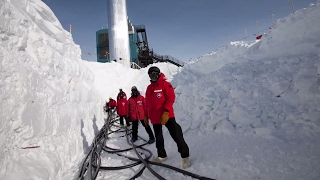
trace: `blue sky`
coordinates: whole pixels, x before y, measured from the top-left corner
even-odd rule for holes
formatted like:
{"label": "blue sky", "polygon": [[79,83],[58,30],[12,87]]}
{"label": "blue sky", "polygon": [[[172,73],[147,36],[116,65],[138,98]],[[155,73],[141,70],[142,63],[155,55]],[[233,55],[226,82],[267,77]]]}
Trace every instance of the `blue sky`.
{"label": "blue sky", "polygon": [[[274,20],[285,17],[292,12],[291,5],[291,0],[265,0],[259,2],[255,0],[177,0],[163,0],[159,1],[153,0],[127,0],[127,10],[130,21],[135,25],[145,24],[146,28],[149,45],[156,53],[164,55],[170,55],[183,61],[187,61],[191,58],[194,59],[218,48],[222,45],[227,44],[228,40],[232,40],[245,38],[245,28],[248,35],[252,35],[257,32],[256,21],[258,21],[258,31],[272,26],[272,22],[270,17],[270,13],[274,14]],[[72,32],[75,43],[80,45],[83,53],[88,53],[95,54],[96,51],[95,32],[102,28],[108,26],[106,0],[95,1],[81,0],[43,0],[53,11],[65,29],[69,31],[69,25],[72,24],[73,30]],[[308,7],[310,3],[315,3],[317,0],[292,0],[295,10]],[[97,61],[95,56],[86,55],[82,57],[91,61]],[[251,40],[255,37],[251,36]]]}

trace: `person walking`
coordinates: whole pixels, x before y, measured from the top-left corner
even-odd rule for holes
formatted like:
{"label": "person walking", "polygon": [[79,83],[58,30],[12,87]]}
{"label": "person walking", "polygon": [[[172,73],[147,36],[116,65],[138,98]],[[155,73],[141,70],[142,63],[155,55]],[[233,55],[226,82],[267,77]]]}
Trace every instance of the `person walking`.
{"label": "person walking", "polygon": [[130,124],[129,119],[126,118],[127,110],[127,98],[125,93],[120,87],[119,92],[117,96],[117,112],[120,118],[120,126],[124,126],[124,119],[123,121],[124,117],[126,121],[126,125],[129,126],[130,126]]}
{"label": "person walking", "polygon": [[146,126],[144,123],[145,98],[141,95],[135,85],[131,89],[131,96],[128,101],[127,114],[127,118],[131,120],[132,122],[132,142],[134,142],[137,140],[138,136],[138,128],[139,122],[141,122],[149,136],[149,138],[148,143],[151,144],[155,142],[154,134],[153,133],[150,127],[151,126]]}
{"label": "person walking", "polygon": [[149,118],[153,125],[156,141],[156,145],[158,156],[153,160],[156,162],[161,163],[166,160],[167,160],[167,156],[164,144],[163,132],[162,131],[162,126],[165,125],[169,132],[172,138],[176,143],[180,154],[182,159],[182,168],[188,168],[191,164],[189,158],[189,148],[187,144],[184,139],[182,130],[180,125],[176,122],[174,113],[173,104],[175,101],[175,96],[174,89],[170,83],[166,79],[164,74],[160,72],[160,68],[153,66],[148,69],[148,74],[151,82],[148,86],[146,92],[146,113],[144,119],[146,127],[149,123]]}

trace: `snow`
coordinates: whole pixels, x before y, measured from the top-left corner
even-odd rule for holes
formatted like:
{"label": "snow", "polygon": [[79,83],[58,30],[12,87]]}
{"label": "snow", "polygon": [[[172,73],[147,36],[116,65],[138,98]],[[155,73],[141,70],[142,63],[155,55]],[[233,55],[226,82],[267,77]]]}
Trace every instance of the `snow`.
{"label": "snow", "polygon": [[[278,20],[275,27],[265,34],[260,41],[250,42],[233,42],[226,46],[180,68],[171,64],[161,63],[156,64],[175,87],[176,101],[174,105],[177,122],[182,126],[185,139],[190,148],[190,157],[192,165],[188,171],[204,176],[220,179],[256,180],[261,179],[320,179],[320,50],[320,0],[318,2]],[[139,70],[126,68],[115,62],[104,64],[82,60],[79,46],[74,43],[71,34],[63,29],[59,21],[49,7],[39,0],[6,0],[0,2],[0,85],[1,89],[0,120],[0,179],[75,179],[82,161],[92,141],[105,121],[106,116],[103,112],[103,105],[109,97],[115,98],[120,87],[129,95],[131,86],[137,86],[143,96],[149,81],[146,67]],[[165,163],[180,168],[181,159],[174,142],[164,127],[165,145],[169,159]],[[127,179],[134,174],[134,168],[115,172],[101,172],[97,179]],[[102,163],[121,165],[128,164],[127,160],[115,155],[104,153]],[[189,179],[180,174],[160,167],[155,167],[156,171],[167,179]],[[110,135],[109,147],[130,147],[117,135]],[[146,169],[141,179],[155,179],[155,177]],[[139,135],[147,139],[147,135],[142,126],[139,126]],[[146,146],[156,156],[155,144]],[[21,149],[29,146],[41,146],[33,149]]]}

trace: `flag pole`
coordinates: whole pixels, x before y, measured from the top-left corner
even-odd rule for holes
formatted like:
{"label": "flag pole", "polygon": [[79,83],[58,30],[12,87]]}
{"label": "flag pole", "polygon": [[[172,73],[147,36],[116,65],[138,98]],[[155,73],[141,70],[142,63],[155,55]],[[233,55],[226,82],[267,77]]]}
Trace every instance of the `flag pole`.
{"label": "flag pole", "polygon": [[291,4],[293,15],[294,13],[294,6],[292,1],[291,0]]}
{"label": "flag pole", "polygon": [[275,15],[271,13],[270,15],[272,22],[273,27],[275,27],[274,23],[274,19],[273,18]]}
{"label": "flag pole", "polygon": [[247,36],[246,27],[245,30],[245,39],[247,42]]}

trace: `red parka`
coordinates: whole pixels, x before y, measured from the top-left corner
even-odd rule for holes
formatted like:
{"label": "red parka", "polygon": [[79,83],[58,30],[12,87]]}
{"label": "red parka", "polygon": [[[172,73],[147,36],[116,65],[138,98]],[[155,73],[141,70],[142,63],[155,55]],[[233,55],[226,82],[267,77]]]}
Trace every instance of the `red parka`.
{"label": "red parka", "polygon": [[145,111],[145,98],[141,95],[139,93],[137,97],[130,97],[128,101],[127,112],[127,117],[128,117],[133,121],[142,120],[144,119]]}
{"label": "red parka", "polygon": [[107,104],[108,107],[112,108],[117,106],[117,104],[115,100],[113,99],[111,99]]}
{"label": "red parka", "polygon": [[117,104],[117,112],[119,116],[126,116],[127,112],[127,102],[128,102],[126,98],[126,96],[122,97],[124,98],[119,98]]}
{"label": "red parka", "polygon": [[146,111],[145,116],[146,114],[149,118],[152,124],[161,124],[161,116],[165,111],[169,112],[169,118],[175,117],[174,113],[173,104],[175,100],[175,96],[174,89],[170,83],[166,81],[165,75],[161,72],[160,76],[157,81],[152,83],[147,87],[146,94]]}

